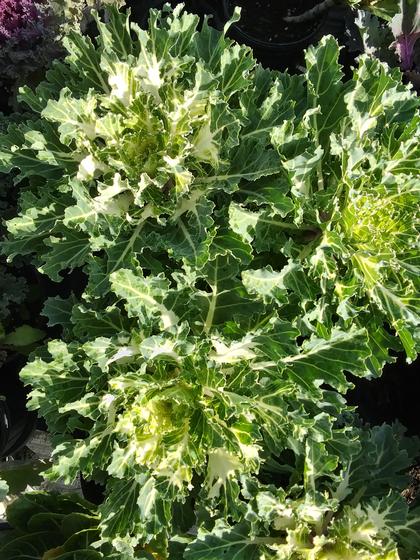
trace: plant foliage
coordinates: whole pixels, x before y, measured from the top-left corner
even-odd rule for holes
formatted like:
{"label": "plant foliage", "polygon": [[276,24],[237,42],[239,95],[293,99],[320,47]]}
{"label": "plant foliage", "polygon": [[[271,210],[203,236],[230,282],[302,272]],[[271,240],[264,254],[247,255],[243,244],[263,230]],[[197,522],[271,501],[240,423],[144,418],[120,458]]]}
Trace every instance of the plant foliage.
{"label": "plant foliage", "polygon": [[16,499],[7,507],[6,515],[11,528],[0,540],[0,560],[43,560],[47,559],[66,560],[93,560],[117,558],[105,547],[95,549],[90,546],[99,536],[97,507],[76,495],[39,492],[31,492],[23,495]]}
{"label": "plant foliage", "polygon": [[417,90],[419,90],[418,56],[420,51],[418,39],[420,35],[420,6],[417,0],[400,0],[395,3],[394,13],[387,18],[387,23],[366,11],[359,10],[356,23],[359,28],[365,52],[376,56],[394,66],[399,62],[401,68]]}
{"label": "plant foliage", "polygon": [[348,0],[349,5],[353,7],[358,9],[367,10],[374,14],[375,16],[380,17],[388,21],[390,21],[398,12],[398,1],[392,0]]}
{"label": "plant foliage", "polygon": [[[294,77],[258,67],[248,48],[236,44],[204,22],[198,31],[198,17],[176,10],[151,11],[149,31],[142,30],[125,15],[110,7],[107,24],[97,18],[99,36],[95,43],[75,30],[66,37],[67,60],[55,63],[38,89],[23,88],[20,99],[34,113],[24,124],[12,125],[0,139],[1,171],[17,170],[16,183],[21,185],[20,215],[10,220],[2,250],[10,258],[29,254],[39,270],[57,282],[67,270],[82,266],[89,282],[81,300],[51,298],[44,308],[50,324],[63,326],[63,340],[53,340],[23,369],[22,379],[33,387],[30,406],[41,411],[57,440],[50,477],[73,480],[80,469],[84,476],[106,481],[106,500],[100,508],[101,542],[110,542],[123,558],[133,558],[146,542],[162,557],[181,558],[190,527],[199,526],[199,536],[188,546],[185,558],[212,558],[229,545],[229,558],[350,558],[398,559],[398,541],[408,554],[417,544],[411,514],[398,496],[400,464],[388,465],[382,487],[375,474],[366,489],[359,472],[378,472],[383,456],[375,454],[375,430],[366,436],[344,419],[347,408],[342,396],[351,386],[347,373],[365,377],[379,376],[391,349],[404,348],[410,361],[418,352],[418,231],[419,101],[401,81],[399,72],[364,55],[351,80],[345,83],[338,61],[339,47],[331,36],[306,52],[306,74]],[[282,489],[274,483],[276,468],[286,481]],[[379,438],[402,439],[382,427]],[[405,467],[413,452],[403,451]]]}
{"label": "plant foliage", "polygon": [[96,9],[97,10],[103,9],[109,4],[120,7],[125,4],[124,0],[49,0],[49,5],[60,22],[60,33],[65,34],[70,30],[75,28],[85,30],[90,20],[91,12]]}
{"label": "plant foliage", "polygon": [[416,44],[420,36],[420,4],[415,0],[400,0],[400,12],[394,16],[391,22],[391,28],[395,38],[395,47],[400,59],[402,69],[408,71],[413,68],[414,60],[414,52]]}
{"label": "plant foliage", "polygon": [[[44,332],[22,322],[29,319],[33,321],[36,317],[30,317],[28,302],[29,289],[27,280],[24,275],[22,259],[18,259],[11,265],[6,262],[6,258],[2,254],[0,261],[0,366],[7,355],[7,351],[16,350],[25,352],[34,349],[31,345],[44,337]],[[6,234],[5,222],[16,214],[17,196],[17,190],[13,183],[13,174],[0,176],[0,237]],[[6,117],[0,116],[0,130],[4,133],[7,128],[7,123],[16,122],[22,119],[15,113]],[[36,299],[32,293],[32,302]]]}

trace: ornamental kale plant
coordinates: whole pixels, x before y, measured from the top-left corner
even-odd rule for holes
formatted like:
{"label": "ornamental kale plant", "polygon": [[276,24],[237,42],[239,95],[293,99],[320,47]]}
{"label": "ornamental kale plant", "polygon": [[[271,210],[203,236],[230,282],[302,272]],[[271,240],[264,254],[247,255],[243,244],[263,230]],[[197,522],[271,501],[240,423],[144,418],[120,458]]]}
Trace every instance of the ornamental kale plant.
{"label": "ornamental kale plant", "polygon": [[[414,450],[413,442],[405,438],[400,426],[383,426],[357,432],[361,446],[338,476],[324,472],[330,478],[323,494],[316,499],[295,484],[293,494],[271,484],[263,485],[248,481],[244,490],[248,503],[247,510],[241,521],[231,525],[219,519],[211,532],[201,528],[196,539],[185,537],[169,543],[169,557],[192,559],[248,558],[252,557],[276,559],[281,558],[329,559],[356,558],[360,560],[390,560],[400,558],[396,545],[396,539],[405,544],[407,553],[415,555],[420,545],[419,531],[420,525],[419,511],[410,511],[398,492],[406,481],[400,471],[408,467]],[[121,559],[122,555],[107,543],[98,543],[100,516],[96,507],[76,495],[39,492],[29,492],[17,498],[7,507],[6,516],[13,529],[0,539],[0,560],[28,560],[52,558],[63,560],[78,560]],[[136,550],[134,557],[149,560],[162,558],[161,552],[152,544]],[[346,498],[354,493],[368,497],[355,506]],[[393,489],[379,499],[373,495],[386,489]],[[308,474],[305,484],[312,485],[312,475]]]}
{"label": "ornamental kale plant", "polygon": [[[368,466],[354,467],[365,459],[378,474],[383,455],[365,433],[350,422],[343,394],[352,386],[346,374],[378,377],[392,350],[404,349],[410,361],[418,353],[418,299],[419,101],[401,81],[399,71],[364,56],[350,81],[345,82],[338,61],[339,47],[331,36],[307,51],[305,75],[289,76],[258,67],[249,48],[238,45],[205,23],[198,31],[198,19],[179,8],[151,13],[148,32],[111,7],[107,24],[97,18],[99,36],[95,42],[73,30],[64,41],[69,56],[52,67],[38,89],[22,88],[21,100],[33,113],[23,124],[12,124],[0,138],[0,165],[4,174],[16,169],[16,183],[21,189],[19,215],[7,222],[8,236],[1,246],[8,259],[27,254],[40,271],[58,283],[67,270],[83,267],[89,283],[80,300],[51,298],[43,309],[51,326],[62,325],[63,336],[35,354],[21,376],[32,388],[30,408],[40,410],[55,438],[54,464],[48,476],[72,481],[79,472],[106,484],[106,498],[100,509],[101,542],[110,542],[123,558],[141,557],[146,542],[159,557],[208,559],[253,557],[296,559],[353,557],[389,560],[410,555],[417,545],[414,517],[398,496],[402,472],[415,454],[414,443],[403,443],[403,461],[388,465],[381,484],[374,473],[366,486]],[[392,435],[384,448],[398,449],[399,435]],[[195,525],[199,530],[197,539],[188,531]]]}

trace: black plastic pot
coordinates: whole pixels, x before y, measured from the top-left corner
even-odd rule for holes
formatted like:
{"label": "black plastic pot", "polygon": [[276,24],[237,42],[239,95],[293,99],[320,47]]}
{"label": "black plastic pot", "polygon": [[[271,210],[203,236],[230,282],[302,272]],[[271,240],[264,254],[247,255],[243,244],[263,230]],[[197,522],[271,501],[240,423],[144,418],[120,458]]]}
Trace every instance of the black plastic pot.
{"label": "black plastic pot", "polygon": [[[315,44],[324,35],[333,34],[343,46],[348,42],[346,31],[355,19],[349,7],[336,6],[306,22],[286,24],[283,19],[288,7],[292,10],[291,14],[298,14],[315,5],[318,0],[254,0],[184,0],[186,11],[198,14],[201,19],[206,15],[211,15],[211,24],[220,31],[231,16],[236,5],[243,6],[241,20],[230,27],[229,36],[240,43],[251,47],[257,60],[264,66],[280,70],[288,69],[292,72],[297,71],[299,66],[304,64],[304,50],[311,44]],[[127,0],[126,5],[131,9],[132,17],[141,27],[146,28],[150,8],[160,9],[168,0]],[[349,53],[348,49],[343,49],[340,54],[340,62],[348,74],[358,52]],[[176,0],[169,0],[173,7],[180,3]],[[263,33],[260,21],[267,27]],[[246,4],[250,5],[247,11]]]}
{"label": "black plastic pot", "polygon": [[[333,7],[308,21],[296,23],[285,22],[283,18],[287,15],[300,14],[320,3],[318,0],[260,0],[222,0],[223,14],[224,21],[228,20],[236,5],[242,8],[241,20],[230,27],[229,35],[237,41],[251,47],[256,57],[263,66],[281,70],[288,69],[292,71],[304,62],[304,51],[309,45],[317,43],[322,36],[330,34],[335,36],[342,45],[346,42],[345,35],[348,23],[352,18],[351,10],[345,7]],[[348,56],[347,51],[341,63],[349,67],[354,58],[347,60]]]}
{"label": "black plastic pot", "polygon": [[19,378],[19,372],[25,363],[25,358],[17,354],[10,354],[0,370],[0,459],[14,454],[20,450],[26,443],[31,436],[36,424],[37,417],[36,413],[30,412],[26,409],[27,395],[28,392]]}
{"label": "black plastic pot", "polygon": [[362,419],[372,425],[379,425],[385,422],[391,423],[397,420],[407,428],[408,436],[420,435],[420,423],[419,406],[420,384],[419,368],[420,360],[413,364],[407,364],[402,353],[395,363],[386,365],[381,377],[373,380],[362,379],[353,377],[352,381],[355,386],[346,396],[349,405],[355,406]]}

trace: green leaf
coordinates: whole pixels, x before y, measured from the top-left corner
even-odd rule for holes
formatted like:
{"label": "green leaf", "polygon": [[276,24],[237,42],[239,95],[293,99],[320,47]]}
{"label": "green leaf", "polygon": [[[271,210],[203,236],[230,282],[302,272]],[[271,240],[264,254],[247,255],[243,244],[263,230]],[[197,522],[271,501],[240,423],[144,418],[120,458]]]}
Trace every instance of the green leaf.
{"label": "green leaf", "polygon": [[63,268],[63,263],[66,263],[66,268],[71,271],[75,268],[79,267],[85,264],[88,255],[90,250],[87,236],[73,231],[64,230],[61,237],[51,237],[44,243],[50,248],[44,257],[44,263],[39,268],[40,272],[44,273],[57,282],[61,280],[59,273]]}
{"label": "green leaf", "polygon": [[22,325],[7,335],[3,338],[2,343],[7,345],[19,347],[31,345],[42,340],[45,336],[45,332],[39,329],[32,327],[29,325]]}
{"label": "green leaf", "polygon": [[55,326],[60,325],[67,329],[71,328],[71,316],[73,307],[76,303],[76,297],[63,298],[56,296],[47,299],[42,310],[42,315],[48,318],[48,326],[52,327]]}
{"label": "green leaf", "polygon": [[231,527],[221,524],[210,533],[201,533],[195,541],[187,547],[185,554],[186,560],[218,560],[224,557],[230,558],[233,560],[244,560],[249,559],[256,560],[261,558],[261,554],[264,550],[264,542],[275,542],[275,539],[268,538],[253,538],[249,536],[249,531],[250,527],[246,522],[237,526]]}
{"label": "green leaf", "polygon": [[122,298],[126,301],[126,307],[129,317],[137,317],[142,323],[148,320],[151,321],[156,314],[160,319],[163,329],[168,329],[177,323],[178,319],[176,315],[172,310],[167,308],[164,303],[169,287],[167,280],[163,276],[147,277],[143,277],[139,269],[135,275],[131,270],[122,269],[110,275],[112,288],[116,295]]}
{"label": "green leaf", "polygon": [[7,495],[9,491],[9,489],[8,485],[5,481],[0,479],[0,500],[2,500],[2,502]]}
{"label": "green leaf", "polygon": [[321,384],[326,383],[341,392],[345,392],[351,386],[344,375],[345,371],[358,375],[364,375],[366,371],[365,360],[369,354],[365,330],[354,330],[347,332],[336,330],[331,335],[329,340],[312,337],[308,342],[304,344],[300,353],[282,360],[283,365],[291,379],[311,392],[316,393]]}
{"label": "green leaf", "polygon": [[330,36],[322,38],[320,43],[315,47],[310,47],[306,54],[306,73],[308,92],[308,106],[314,110],[309,119],[311,123],[311,128],[316,144],[325,146],[330,135],[337,128],[340,121],[345,115],[346,110],[344,102],[344,94],[348,88],[342,81],[343,74],[338,63],[338,57],[339,53],[335,39]]}
{"label": "green leaf", "polygon": [[401,491],[407,483],[407,477],[406,473],[412,463],[419,448],[419,440],[412,441],[404,436],[404,432],[398,424],[391,426],[384,424],[374,427],[361,438],[362,448],[360,454],[353,458],[352,462],[349,466],[349,483],[354,492],[364,487],[364,494],[368,496],[381,496],[390,488]]}
{"label": "green leaf", "polygon": [[108,485],[111,499],[107,500],[99,509],[102,521],[102,537],[108,538],[112,539],[113,545],[119,550],[124,544],[124,549],[128,551],[132,551],[138,542],[142,534],[140,527],[141,520],[140,515],[140,509],[138,506],[139,493],[141,487],[138,480],[116,480],[111,484]]}

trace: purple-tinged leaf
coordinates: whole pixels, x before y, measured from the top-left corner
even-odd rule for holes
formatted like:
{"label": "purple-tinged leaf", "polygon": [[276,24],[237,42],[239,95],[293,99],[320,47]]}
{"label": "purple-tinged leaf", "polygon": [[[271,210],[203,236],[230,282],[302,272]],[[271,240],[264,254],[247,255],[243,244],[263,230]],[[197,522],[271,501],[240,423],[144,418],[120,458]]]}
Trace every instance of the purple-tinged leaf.
{"label": "purple-tinged leaf", "polygon": [[400,59],[402,71],[408,71],[412,69],[414,61],[414,48],[417,41],[420,36],[420,6],[416,0],[401,0],[400,5],[400,12],[391,20],[391,28],[395,38],[393,45]]}

